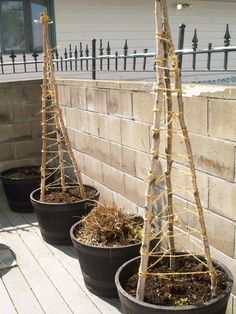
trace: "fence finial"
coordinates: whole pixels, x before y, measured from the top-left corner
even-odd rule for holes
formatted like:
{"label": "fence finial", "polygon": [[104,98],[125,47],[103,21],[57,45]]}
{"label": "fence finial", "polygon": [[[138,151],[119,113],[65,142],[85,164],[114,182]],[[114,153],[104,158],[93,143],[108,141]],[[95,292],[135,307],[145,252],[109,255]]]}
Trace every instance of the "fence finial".
{"label": "fence finial", "polygon": [[226,24],[226,31],[224,37],[224,46],[229,46],[230,44],[230,39],[231,37],[229,31],[229,24]]}

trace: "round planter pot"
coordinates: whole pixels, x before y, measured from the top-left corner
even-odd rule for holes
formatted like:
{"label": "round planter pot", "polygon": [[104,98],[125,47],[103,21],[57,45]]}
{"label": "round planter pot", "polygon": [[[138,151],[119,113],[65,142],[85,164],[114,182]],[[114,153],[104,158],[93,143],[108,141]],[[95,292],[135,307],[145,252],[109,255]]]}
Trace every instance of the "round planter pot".
{"label": "round planter pot", "polygon": [[75,237],[75,232],[81,227],[81,222],[78,222],[71,227],[70,234],[72,241],[77,253],[83,276],[85,284],[88,290],[95,294],[99,296],[108,297],[117,297],[117,290],[115,284],[115,274],[117,270],[123,263],[132,258],[139,255],[141,243],[119,247],[101,247],[89,245],[82,242]]}
{"label": "round planter pot", "polygon": [[7,199],[9,206],[12,211],[25,213],[26,212],[33,212],[33,208],[30,199],[30,195],[33,190],[39,188],[40,184],[40,173],[37,177],[21,178],[10,178],[6,176],[17,170],[22,169],[22,170],[27,169],[32,169],[38,166],[26,166],[24,167],[20,167],[8,169],[1,173],[1,179],[3,186]]}
{"label": "round planter pot", "polygon": [[85,199],[77,202],[69,203],[48,203],[39,201],[40,195],[40,189],[33,191],[30,196],[31,201],[37,216],[38,221],[42,237],[47,242],[51,244],[58,245],[71,245],[70,232],[71,226],[83,216],[89,213],[96,203],[99,198],[99,192],[93,187],[84,184],[97,192],[92,199]]}
{"label": "round planter pot", "polygon": [[192,314],[190,313],[199,314],[224,314],[226,311],[228,301],[232,287],[233,283],[233,278],[231,272],[224,266],[215,261],[214,260],[214,265],[228,275],[228,285],[225,291],[224,291],[216,298],[208,302],[196,305],[187,306],[179,307],[167,306],[163,306],[155,305],[140,301],[130,295],[124,290],[124,286],[127,281],[138,269],[140,261],[140,257],[136,257],[122,265],[118,270],[115,276],[115,281],[119,296],[122,308],[124,314],[172,314],[176,313],[181,314]]}

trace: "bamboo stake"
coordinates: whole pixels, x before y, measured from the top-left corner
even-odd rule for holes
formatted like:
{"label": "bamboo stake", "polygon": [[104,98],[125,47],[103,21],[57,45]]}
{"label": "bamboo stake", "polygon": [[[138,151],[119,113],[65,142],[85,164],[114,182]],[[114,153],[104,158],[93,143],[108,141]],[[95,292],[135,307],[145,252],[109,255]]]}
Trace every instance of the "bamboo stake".
{"label": "bamboo stake", "polygon": [[[217,286],[216,277],[216,273],[213,266],[211,255],[205,223],[204,216],[198,189],[197,182],[196,173],[193,158],[191,145],[183,114],[182,116],[180,114],[179,119],[183,134],[187,151],[189,164],[192,176],[192,182],[194,193],[194,197],[196,204],[198,212],[199,220],[201,228],[200,229],[203,243],[205,252],[205,255],[211,279],[211,291],[213,298],[216,294],[216,284]],[[184,106],[182,94],[181,92],[177,92],[177,98],[178,102],[179,112],[184,112]],[[176,82],[175,80],[176,85],[176,89],[181,88],[181,75],[179,70],[177,67]]]}
{"label": "bamboo stake", "polygon": [[65,177],[64,160],[64,156],[62,143],[61,139],[62,137],[60,124],[59,115],[58,113],[59,109],[58,101],[55,96],[55,86],[56,84],[54,75],[54,71],[51,52],[48,35],[46,41],[47,52],[48,58],[48,67],[50,75],[51,80],[49,84],[51,92],[51,97],[54,113],[55,124],[57,141],[59,157],[60,178],[63,193],[65,190]]}
{"label": "bamboo stake", "polygon": [[[167,168],[165,174],[165,179],[167,191],[167,210],[169,218],[168,219],[168,230],[170,254],[170,268],[173,272],[175,269],[175,258],[172,257],[175,253],[174,229],[174,220],[173,199],[172,182],[171,178],[172,170],[172,163],[173,165],[172,154],[173,126],[172,119],[173,121],[172,107],[173,109],[172,100],[171,86],[170,77],[170,71],[168,68],[168,61],[169,45],[165,42],[163,42],[164,54],[164,66],[166,69],[164,70],[165,74],[165,81],[167,100],[167,145],[166,152]],[[165,36],[165,29],[163,34]]]}
{"label": "bamboo stake", "polygon": [[[153,124],[152,129],[153,129],[151,149],[152,152],[150,177],[147,188],[146,193],[145,207],[144,220],[144,228],[141,248],[140,252],[141,254],[141,258],[139,270],[139,277],[136,295],[137,299],[142,301],[144,298],[144,293],[147,274],[148,263],[149,259],[149,253],[151,233],[151,226],[152,212],[153,202],[152,197],[154,194],[154,189],[155,183],[158,178],[157,174],[157,170],[159,161],[159,157],[158,153],[160,141],[160,123],[161,111],[164,98],[162,89],[164,88],[164,70],[159,67],[157,72],[158,90],[156,96],[154,110],[153,120]],[[160,0],[155,0],[155,16],[157,30],[162,28],[162,19],[160,15]],[[157,49],[156,53],[158,60],[163,60],[164,54],[163,46],[157,38],[156,41],[156,45]]]}
{"label": "bamboo stake", "polygon": [[63,135],[64,135],[65,143],[66,145],[71,158],[72,164],[74,168],[76,177],[78,182],[79,182],[79,187],[82,199],[85,199],[86,197],[86,196],[82,179],[81,172],[81,171],[77,163],[72,149],[71,144],[68,138],[65,126],[63,120],[61,112],[61,109],[59,112],[59,117],[61,125],[62,130],[64,130]]}
{"label": "bamboo stake", "polygon": [[[66,187],[65,176],[65,164],[64,156],[63,143],[64,141],[71,161],[76,178],[79,185],[80,192],[82,199],[86,198],[85,192],[80,169],[76,162],[70,142],[67,134],[58,100],[58,92],[55,78],[53,61],[51,51],[48,34],[48,28],[49,18],[45,9],[41,14],[41,21],[43,25],[44,33],[43,41],[44,49],[44,71],[43,84],[46,90],[46,86],[50,91],[49,96],[51,97],[52,107],[52,112],[54,116],[56,130],[55,130],[57,139],[58,151],[59,158],[60,178],[62,189],[64,192]],[[41,194],[40,198],[44,200],[45,198],[45,171],[46,165],[47,143],[47,135],[46,130],[47,126],[46,115],[46,103],[45,105],[45,110],[42,110],[43,119],[43,131],[42,135],[43,143],[42,156],[44,170],[43,175],[44,179],[41,185]],[[47,95],[47,91],[43,91],[45,95]],[[47,76],[47,71],[49,75],[49,79]]]}
{"label": "bamboo stake", "polygon": [[[72,164],[74,167],[76,178],[79,183],[79,187],[82,199],[85,199],[86,197],[80,169],[76,162],[70,142],[68,138],[67,134],[62,115],[61,110],[59,106],[59,103],[58,92],[55,77],[54,70],[54,66],[52,60],[51,50],[50,49],[49,60],[50,66],[52,70],[51,73],[51,77],[53,89],[53,95],[55,100],[56,108],[55,107],[56,113],[56,117],[61,133],[60,137],[63,136],[72,162]],[[64,179],[64,174],[62,176]],[[64,166],[63,169],[64,171]]]}
{"label": "bamboo stake", "polygon": [[45,21],[46,17],[42,14],[40,17],[42,23],[45,25],[43,29],[43,55],[44,59],[43,68],[43,73],[42,94],[42,149],[41,170],[41,175],[40,196],[40,201],[43,202],[45,201],[45,191],[46,179],[45,181],[46,173],[46,160],[47,156],[46,152],[47,146],[47,135],[46,118],[46,114],[47,92],[47,62],[46,45],[46,41],[48,29],[48,20]]}
{"label": "bamboo stake", "polygon": [[[171,179],[172,159],[172,137],[173,133],[172,122],[173,117],[172,100],[172,92],[168,61],[171,56],[174,63],[175,90],[177,94],[180,126],[185,142],[190,169],[195,201],[198,211],[198,215],[201,228],[201,232],[204,248],[206,261],[208,266],[209,272],[211,279],[211,286],[212,296],[215,297],[216,287],[216,274],[213,266],[206,230],[201,202],[197,185],[196,174],[193,159],[191,145],[184,119],[184,105],[182,95],[181,75],[178,66],[178,59],[175,53],[175,47],[173,42],[169,25],[167,4],[166,0],[155,0],[155,16],[157,32],[157,60],[164,65],[158,67],[157,75],[158,87],[156,95],[156,104],[154,112],[152,146],[153,155],[151,161],[151,175],[148,184],[146,195],[144,222],[144,231],[141,249],[141,258],[139,270],[139,277],[136,295],[136,298],[142,301],[144,298],[149,257],[150,235],[150,231],[152,216],[152,204],[154,179],[156,179],[155,167],[159,157],[158,155],[160,140],[160,121],[155,120],[161,116],[156,113],[160,111],[160,104],[163,100],[163,92],[165,89],[167,96],[167,125],[168,123],[167,134],[168,135],[166,152],[167,160],[167,169],[165,173],[165,179],[167,188],[168,200],[167,206],[168,208],[168,234],[167,238],[174,239],[173,226],[174,220]],[[169,241],[170,255],[172,259],[175,252],[174,242]],[[175,265],[173,261],[170,261],[170,267],[173,271]],[[163,69],[165,73],[165,79],[163,79]]]}
{"label": "bamboo stake", "polygon": [[[186,126],[185,122],[184,113],[184,105],[182,93],[181,73],[178,66],[178,60],[177,56],[174,56],[173,61],[174,61],[175,75],[175,88],[177,92],[178,109],[182,114],[179,115],[179,119],[182,132],[185,142],[191,174],[195,202],[198,210],[200,226],[201,226],[201,234],[205,251],[205,255],[211,279],[211,289],[213,298],[216,294],[216,273],[213,266],[209,244],[206,228],[203,211],[199,194],[197,183],[196,174],[191,145],[190,140]],[[163,13],[165,21],[167,31],[168,35],[168,38],[172,45],[171,49],[172,53],[176,50],[172,40],[170,28],[168,18],[168,10],[166,0],[161,0],[163,3]]]}

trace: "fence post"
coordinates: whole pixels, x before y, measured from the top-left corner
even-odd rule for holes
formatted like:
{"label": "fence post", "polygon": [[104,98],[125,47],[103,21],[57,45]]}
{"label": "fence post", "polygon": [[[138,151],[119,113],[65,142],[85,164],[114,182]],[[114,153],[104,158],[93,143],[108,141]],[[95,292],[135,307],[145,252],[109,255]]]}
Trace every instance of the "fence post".
{"label": "fence post", "polygon": [[93,39],[92,42],[92,79],[95,80],[96,80],[96,39]]}
{"label": "fence post", "polygon": [[[184,43],[185,29],[186,25],[182,23],[179,27],[179,31],[178,44],[178,50],[182,50],[184,47]],[[179,63],[179,67],[181,70],[182,66],[182,62],[183,56],[181,52],[178,56]]]}

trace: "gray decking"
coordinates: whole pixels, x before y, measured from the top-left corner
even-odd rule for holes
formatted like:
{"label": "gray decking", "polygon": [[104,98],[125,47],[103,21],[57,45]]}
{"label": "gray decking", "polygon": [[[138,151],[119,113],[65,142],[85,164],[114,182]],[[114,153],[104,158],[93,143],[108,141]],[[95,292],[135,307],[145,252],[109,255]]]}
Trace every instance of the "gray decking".
{"label": "gray decking", "polygon": [[121,313],[118,299],[110,299],[100,298],[92,294],[85,288],[78,261],[72,246],[53,246],[48,244],[42,240],[38,226],[35,214],[18,214],[9,210],[3,193],[0,190],[0,244],[4,244],[10,247],[12,251],[16,254],[18,266],[13,268],[0,271],[0,314],[7,314],[15,313],[28,314],[36,314],[40,313],[57,314],[77,313],[82,314],[90,314],[109,313],[114,314]]}

